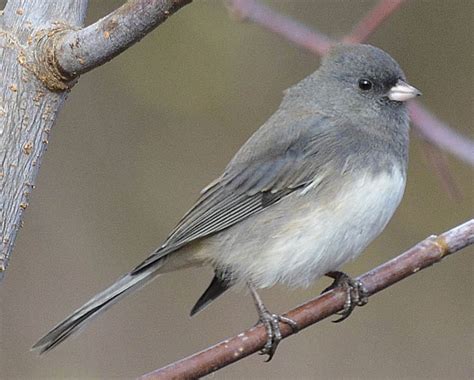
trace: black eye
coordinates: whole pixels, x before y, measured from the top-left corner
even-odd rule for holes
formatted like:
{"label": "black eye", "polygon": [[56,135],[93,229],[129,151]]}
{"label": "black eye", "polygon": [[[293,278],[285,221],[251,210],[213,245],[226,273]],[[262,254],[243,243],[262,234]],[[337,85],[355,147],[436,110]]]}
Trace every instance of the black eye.
{"label": "black eye", "polygon": [[366,79],[360,79],[358,83],[360,89],[364,91],[366,91],[370,90],[373,86],[372,82],[370,80]]}

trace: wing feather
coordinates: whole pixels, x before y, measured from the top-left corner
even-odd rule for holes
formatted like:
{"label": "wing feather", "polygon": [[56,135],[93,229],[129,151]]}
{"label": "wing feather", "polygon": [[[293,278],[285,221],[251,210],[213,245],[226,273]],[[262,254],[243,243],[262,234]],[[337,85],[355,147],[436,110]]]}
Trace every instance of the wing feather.
{"label": "wing feather", "polygon": [[[159,259],[189,243],[196,240],[223,230],[250,216],[255,214],[268,207],[299,188],[304,187],[312,183],[316,176],[320,177],[324,175],[319,168],[314,166],[314,160],[307,160],[308,157],[317,154],[316,144],[301,144],[301,132],[299,137],[296,133],[292,141],[280,140],[280,146],[268,148],[271,152],[260,151],[260,155],[252,157],[248,160],[238,160],[240,151],[226,169],[224,174],[205,188],[197,202],[183,218],[171,233],[163,245],[132,271],[132,274],[140,272]],[[317,128],[320,118],[303,125],[302,132],[321,133],[321,128]],[[244,147],[248,149],[252,147],[252,138]],[[311,134],[305,141],[317,141]],[[318,177],[317,184],[322,181]]]}

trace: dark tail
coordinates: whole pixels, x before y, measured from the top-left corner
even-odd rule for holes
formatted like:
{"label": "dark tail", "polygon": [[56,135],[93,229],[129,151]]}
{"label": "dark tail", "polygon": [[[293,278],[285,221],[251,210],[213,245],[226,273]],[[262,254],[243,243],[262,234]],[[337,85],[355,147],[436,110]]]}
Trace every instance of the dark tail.
{"label": "dark tail", "polygon": [[52,349],[71,335],[77,332],[89,322],[94,317],[99,315],[123,297],[139,289],[156,277],[159,273],[159,269],[162,265],[163,260],[158,261],[153,266],[136,274],[127,274],[117,281],[111,286],[102,292],[98,294],[81,307],[50,331],[33,346],[31,350],[38,350],[40,354],[48,351]]}
{"label": "dark tail", "polygon": [[231,285],[228,281],[221,279],[219,275],[216,274],[213,278],[210,284],[206,290],[201,296],[192,309],[190,313],[190,317],[194,315],[202,310],[231,287]]}

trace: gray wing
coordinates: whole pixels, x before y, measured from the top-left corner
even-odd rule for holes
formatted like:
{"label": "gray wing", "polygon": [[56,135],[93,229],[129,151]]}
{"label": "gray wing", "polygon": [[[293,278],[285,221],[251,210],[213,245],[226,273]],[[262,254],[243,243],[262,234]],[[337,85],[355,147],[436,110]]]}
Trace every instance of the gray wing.
{"label": "gray wing", "polygon": [[[319,117],[301,123],[295,127],[300,129],[293,131],[287,131],[280,139],[278,133],[272,136],[272,141],[264,141],[257,135],[266,133],[264,126],[242,147],[226,169],[223,175],[204,189],[201,196],[171,233],[163,245],[133,270],[132,274],[140,272],[168,254],[193,241],[223,230],[255,214],[277,202],[297,189],[310,184],[318,174],[320,167],[316,166],[315,162],[323,163],[325,159],[314,159],[324,145],[328,125],[320,125],[325,119]],[[285,141],[285,136],[293,137]]]}

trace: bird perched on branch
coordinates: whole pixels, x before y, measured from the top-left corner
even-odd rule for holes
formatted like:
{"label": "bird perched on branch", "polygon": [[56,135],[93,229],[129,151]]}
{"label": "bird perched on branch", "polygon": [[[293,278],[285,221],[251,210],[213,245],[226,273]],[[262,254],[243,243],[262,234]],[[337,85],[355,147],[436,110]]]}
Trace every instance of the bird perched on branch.
{"label": "bird perched on branch", "polygon": [[317,71],[286,91],[280,107],[240,149],[224,170],[223,174],[203,190],[199,199],[182,219],[163,244],[144,261],[105,290],[95,296],[38,341],[33,348],[44,352],[52,349],[97,315],[125,296],[138,289],[161,274],[194,266],[211,265],[216,273],[207,289],[192,309],[191,314],[195,314],[231,287],[248,287],[258,310],[259,320],[266,328],[268,340],[263,350],[271,358],[281,338],[279,323],[287,323],[295,330],[299,327],[289,318],[270,313],[255,290],[282,283],[292,286],[306,286],[326,274],[335,280],[330,289],[340,286],[347,290],[347,301],[341,319],[347,317],[355,306],[367,302],[363,286],[338,270],[345,263],[361,254],[370,242],[382,232],[402,199],[406,181],[409,120],[404,102],[421,93],[407,83],[404,74],[395,60],[373,45],[337,45],[328,54]]}

